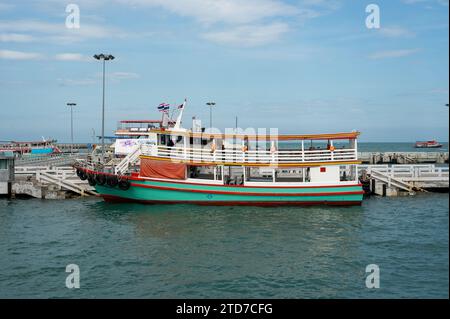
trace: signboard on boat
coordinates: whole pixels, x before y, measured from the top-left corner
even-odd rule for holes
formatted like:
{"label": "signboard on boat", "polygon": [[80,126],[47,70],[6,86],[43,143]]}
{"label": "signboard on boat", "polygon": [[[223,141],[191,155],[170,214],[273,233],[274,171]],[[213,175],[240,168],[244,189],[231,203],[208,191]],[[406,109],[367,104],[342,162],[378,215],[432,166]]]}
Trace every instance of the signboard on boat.
{"label": "signboard on boat", "polygon": [[155,134],[149,134],[148,138],[142,139],[117,139],[115,143],[115,154],[118,155],[127,155],[131,153],[137,144],[138,145],[156,145],[157,143],[157,135]]}

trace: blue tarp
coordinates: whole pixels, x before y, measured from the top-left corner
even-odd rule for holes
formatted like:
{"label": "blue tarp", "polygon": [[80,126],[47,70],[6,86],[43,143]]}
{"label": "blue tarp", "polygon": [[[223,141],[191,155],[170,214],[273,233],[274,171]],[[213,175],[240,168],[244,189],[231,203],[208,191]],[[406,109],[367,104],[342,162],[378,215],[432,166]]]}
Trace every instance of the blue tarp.
{"label": "blue tarp", "polygon": [[53,148],[40,148],[38,149],[33,149],[31,150],[31,154],[51,154],[53,152]]}

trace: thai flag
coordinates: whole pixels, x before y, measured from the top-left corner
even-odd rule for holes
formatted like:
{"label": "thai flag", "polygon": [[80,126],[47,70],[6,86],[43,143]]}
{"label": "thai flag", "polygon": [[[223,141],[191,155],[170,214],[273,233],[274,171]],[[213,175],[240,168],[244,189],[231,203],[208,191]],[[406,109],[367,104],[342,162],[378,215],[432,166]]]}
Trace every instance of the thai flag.
{"label": "thai flag", "polygon": [[158,110],[161,111],[165,111],[169,110],[170,105],[166,103],[162,103],[158,106]]}
{"label": "thai flag", "polygon": [[184,108],[186,103],[186,98],[182,104],[178,106],[178,109],[183,109]]}

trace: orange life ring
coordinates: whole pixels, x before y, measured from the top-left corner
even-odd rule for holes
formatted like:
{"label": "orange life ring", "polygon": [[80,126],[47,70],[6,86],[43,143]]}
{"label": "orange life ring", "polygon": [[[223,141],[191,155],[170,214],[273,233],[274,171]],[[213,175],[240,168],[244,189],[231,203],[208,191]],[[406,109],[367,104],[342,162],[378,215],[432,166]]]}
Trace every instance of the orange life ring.
{"label": "orange life ring", "polygon": [[332,151],[336,150],[335,149],[335,147],[334,146],[330,146],[329,150]]}
{"label": "orange life ring", "polygon": [[248,149],[247,146],[243,145],[245,146],[242,146],[242,152],[247,152]]}

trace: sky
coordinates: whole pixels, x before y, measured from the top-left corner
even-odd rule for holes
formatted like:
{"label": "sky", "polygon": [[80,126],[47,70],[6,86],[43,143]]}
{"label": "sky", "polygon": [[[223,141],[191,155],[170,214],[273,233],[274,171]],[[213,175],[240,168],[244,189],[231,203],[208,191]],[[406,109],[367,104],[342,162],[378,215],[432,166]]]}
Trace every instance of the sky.
{"label": "sky", "polygon": [[[70,142],[70,112],[65,103],[74,102],[74,138],[76,142],[91,142],[93,134],[99,135],[101,127],[102,85],[102,65],[91,56],[100,53],[114,54],[115,60],[106,62],[106,135],[112,135],[120,119],[161,119],[156,107],[163,102],[176,106],[187,99],[183,125],[190,128],[192,115],[202,119],[204,125],[209,127],[209,109],[205,102],[214,101],[213,124],[221,130],[235,125],[235,116],[241,128],[278,128],[279,133],[325,133],[357,130],[361,132],[361,141],[399,142],[433,139],[448,141],[449,63],[449,0],[125,0],[0,0],[0,140],[33,140],[52,137],[62,142]],[[366,7],[371,4],[379,5],[379,28],[368,28]],[[66,12],[68,4],[76,4],[79,10],[79,28],[73,28],[72,11]]]}

